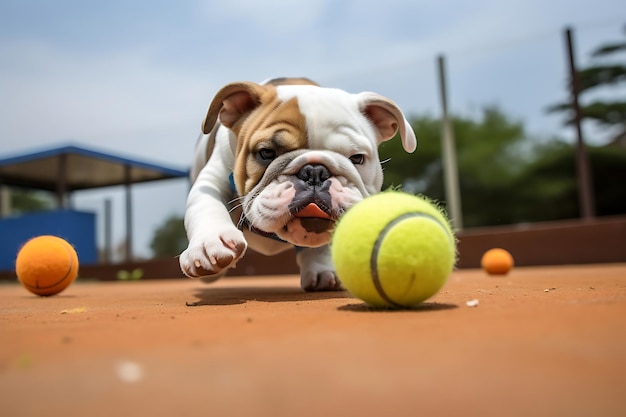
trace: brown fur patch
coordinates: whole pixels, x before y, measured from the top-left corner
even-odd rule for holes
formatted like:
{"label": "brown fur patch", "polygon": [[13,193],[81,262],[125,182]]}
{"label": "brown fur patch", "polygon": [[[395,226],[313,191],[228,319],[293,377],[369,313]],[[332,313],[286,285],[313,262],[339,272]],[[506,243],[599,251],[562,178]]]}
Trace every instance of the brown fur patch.
{"label": "brown fur patch", "polygon": [[306,148],[308,143],[305,118],[300,111],[297,98],[293,98],[286,102],[280,101],[276,96],[275,88],[269,86],[267,90],[273,90],[273,94],[265,95],[260,106],[251,113],[242,123],[238,132],[237,153],[234,170],[234,178],[238,191],[242,194],[247,194],[259,182],[265,171],[266,167],[257,157],[258,150],[262,148],[275,150],[277,156],[298,149]]}

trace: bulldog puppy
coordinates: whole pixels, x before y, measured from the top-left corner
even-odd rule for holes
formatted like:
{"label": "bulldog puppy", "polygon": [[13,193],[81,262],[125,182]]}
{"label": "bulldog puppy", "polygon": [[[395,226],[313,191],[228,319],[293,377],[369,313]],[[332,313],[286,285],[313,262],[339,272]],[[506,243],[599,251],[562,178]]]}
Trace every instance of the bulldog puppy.
{"label": "bulldog puppy", "polygon": [[190,245],[179,257],[181,269],[187,276],[211,281],[220,277],[243,256],[248,246],[262,254],[273,255],[296,245],[302,288],[306,291],[343,289],[333,267],[328,246],[335,223],[345,211],[364,198],[381,190],[383,177],[378,151],[379,144],[392,138],[399,131],[403,147],[408,152],[414,152],[417,142],[413,130],[396,104],[387,98],[371,92],[353,94],[337,89],[323,88],[307,79],[282,78],[263,83],[239,82],[228,84],[218,91],[209,107],[196,148],[191,174],[192,185],[188,197],[184,222]]}

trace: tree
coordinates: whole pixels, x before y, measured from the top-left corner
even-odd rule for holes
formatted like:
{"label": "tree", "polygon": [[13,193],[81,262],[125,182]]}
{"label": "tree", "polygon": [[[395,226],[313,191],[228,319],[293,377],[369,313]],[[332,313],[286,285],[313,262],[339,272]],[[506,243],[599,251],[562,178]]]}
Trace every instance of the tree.
{"label": "tree", "polygon": [[[582,97],[587,92],[598,91],[603,87],[613,87],[626,82],[626,63],[616,61],[618,55],[626,51],[626,40],[607,43],[596,48],[591,54],[593,65],[578,71],[579,93]],[[585,104],[580,104],[581,118],[593,121],[606,128],[616,129],[612,142],[626,141],[626,101],[613,99],[597,99]],[[565,121],[566,125],[572,124],[574,120],[572,105],[568,102],[554,104],[546,109],[550,112],[567,113],[568,115]],[[626,26],[623,31],[626,35]]]}
{"label": "tree", "polygon": [[[512,215],[515,211],[513,200],[515,192],[511,186],[527,160],[531,156],[530,147],[521,122],[513,120],[495,106],[484,107],[478,121],[468,117],[452,116],[452,123],[456,141],[464,223],[467,227],[511,223],[517,221]],[[428,116],[411,117],[411,122],[418,139],[418,147],[415,154],[407,154],[403,151],[399,140],[393,140],[380,145],[381,160],[389,160],[383,164],[385,177],[385,187],[402,185],[405,190],[415,193],[422,193],[433,199],[441,201],[445,200],[441,155],[441,120]]]}
{"label": "tree", "polygon": [[22,214],[50,209],[52,206],[50,199],[46,199],[42,193],[36,191],[18,188],[10,188],[11,211],[16,214]]}
{"label": "tree", "polygon": [[[495,107],[486,107],[478,119],[453,116],[452,122],[456,140],[463,214],[466,227],[558,220],[578,217],[578,205],[575,169],[574,146],[556,138],[541,139],[530,137],[526,134],[522,123],[514,120]],[[441,202],[445,199],[441,158],[441,120],[429,116],[411,117],[411,123],[419,140],[416,154],[408,154],[403,151],[399,140],[392,140],[381,145],[380,152],[385,174],[385,187],[402,185],[407,192],[424,194]],[[596,195],[597,214],[600,216],[626,214],[626,150],[617,145],[607,146],[589,146],[589,152]]]}
{"label": "tree", "polygon": [[[577,187],[575,177],[575,149],[573,145],[562,142],[555,142],[526,167],[516,180],[515,187],[518,191],[519,201],[525,203],[518,206],[519,221],[544,221],[578,217]],[[626,150],[609,147],[590,146],[588,150],[591,163],[596,199],[596,214],[600,216],[626,214],[626,189],[623,185],[626,181]]]}
{"label": "tree", "polygon": [[151,249],[155,258],[166,257],[173,257],[178,255],[186,248],[188,243],[183,222],[183,218],[172,214],[160,227],[155,230],[150,246]]}

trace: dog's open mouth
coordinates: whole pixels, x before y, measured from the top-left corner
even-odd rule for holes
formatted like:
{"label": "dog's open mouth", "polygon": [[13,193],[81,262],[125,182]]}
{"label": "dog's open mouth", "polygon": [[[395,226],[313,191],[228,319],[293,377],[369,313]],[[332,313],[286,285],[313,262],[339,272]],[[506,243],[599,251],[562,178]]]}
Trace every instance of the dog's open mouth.
{"label": "dog's open mouth", "polygon": [[321,208],[315,203],[310,203],[295,213],[295,217],[304,218],[332,219],[332,216]]}
{"label": "dog's open mouth", "polygon": [[331,215],[322,209],[315,203],[309,203],[309,204],[294,214],[295,217],[300,219],[300,222],[303,228],[309,232],[318,233],[322,233],[327,231],[333,227],[334,221]]}

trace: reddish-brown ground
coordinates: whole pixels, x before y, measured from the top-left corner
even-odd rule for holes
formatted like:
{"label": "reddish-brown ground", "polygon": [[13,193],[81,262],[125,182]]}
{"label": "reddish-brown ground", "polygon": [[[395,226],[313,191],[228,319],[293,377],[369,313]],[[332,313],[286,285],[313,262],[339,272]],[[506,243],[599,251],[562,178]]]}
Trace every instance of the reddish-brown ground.
{"label": "reddish-brown ground", "polygon": [[[189,279],[108,283],[79,281],[57,296],[40,299],[17,285],[0,285],[0,416],[320,416],[626,416],[626,264],[516,269],[504,277],[491,277],[478,270],[455,271],[442,291],[420,308],[410,311],[373,311],[345,293],[302,293],[296,277],[228,278],[211,285]],[[469,300],[479,300],[476,308],[466,305]]]}

